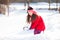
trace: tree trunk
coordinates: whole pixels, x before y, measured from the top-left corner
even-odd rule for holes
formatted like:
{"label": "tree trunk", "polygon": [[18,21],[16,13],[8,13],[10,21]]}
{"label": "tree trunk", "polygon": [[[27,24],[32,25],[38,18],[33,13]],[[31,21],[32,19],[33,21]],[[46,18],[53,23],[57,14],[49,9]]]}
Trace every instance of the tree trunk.
{"label": "tree trunk", "polygon": [[30,0],[24,0],[24,5],[25,9],[24,9],[25,11],[26,7],[29,7]]}
{"label": "tree trunk", "polygon": [[60,6],[59,8],[59,14],[60,12]]}
{"label": "tree trunk", "polygon": [[58,0],[56,0],[56,10],[58,10]]}
{"label": "tree trunk", "polygon": [[48,0],[49,4],[49,11],[50,9],[50,0]]}
{"label": "tree trunk", "polygon": [[29,6],[30,0],[27,0],[27,4],[29,8]]}
{"label": "tree trunk", "polygon": [[25,9],[24,10],[26,9],[26,0],[24,0],[24,5]]}
{"label": "tree trunk", "polygon": [[8,15],[9,17],[9,0],[7,0],[8,2],[7,3]]}

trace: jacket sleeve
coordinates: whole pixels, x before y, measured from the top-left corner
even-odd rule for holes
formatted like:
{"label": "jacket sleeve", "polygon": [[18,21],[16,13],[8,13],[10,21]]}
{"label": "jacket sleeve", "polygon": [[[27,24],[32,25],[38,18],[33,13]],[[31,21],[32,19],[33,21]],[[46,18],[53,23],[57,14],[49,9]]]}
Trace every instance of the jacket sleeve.
{"label": "jacket sleeve", "polygon": [[30,29],[35,29],[38,24],[39,20],[40,19],[37,19],[33,22],[32,23]]}

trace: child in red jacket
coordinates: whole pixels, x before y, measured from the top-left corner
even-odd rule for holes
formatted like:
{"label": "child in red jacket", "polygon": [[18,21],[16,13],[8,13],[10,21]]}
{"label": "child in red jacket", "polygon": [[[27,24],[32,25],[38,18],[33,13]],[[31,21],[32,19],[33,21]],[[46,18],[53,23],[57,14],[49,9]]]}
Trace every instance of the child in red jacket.
{"label": "child in red jacket", "polygon": [[30,31],[32,29],[34,29],[34,34],[37,34],[42,33],[40,32],[45,30],[45,27],[42,17],[37,15],[37,14],[33,9],[32,7],[28,7],[27,14],[28,12],[27,18],[27,22],[30,23],[31,23]]}

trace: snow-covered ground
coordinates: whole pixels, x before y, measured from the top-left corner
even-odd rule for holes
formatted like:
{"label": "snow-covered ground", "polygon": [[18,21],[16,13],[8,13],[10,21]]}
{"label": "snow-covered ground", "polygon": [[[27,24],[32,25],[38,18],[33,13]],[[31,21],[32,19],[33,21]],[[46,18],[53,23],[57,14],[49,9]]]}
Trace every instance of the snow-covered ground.
{"label": "snow-covered ground", "polygon": [[[0,14],[0,40],[60,40],[60,15],[58,11],[55,11],[55,10],[36,10],[38,14],[38,15],[42,16],[43,19],[46,27],[46,29],[44,33],[43,32],[40,34],[35,35],[33,34],[33,30],[28,30],[29,27],[31,26],[29,24],[26,23],[26,15],[28,14],[26,13],[27,11],[26,10],[20,10],[19,8],[23,8],[23,7],[21,7],[21,5],[17,3],[18,6],[17,7],[14,6],[14,7],[12,7],[14,5],[12,4],[12,6],[10,7],[9,16],[7,16]],[[28,28],[26,28],[23,30],[23,27],[28,27]],[[33,4],[32,4],[33,5]],[[20,6],[19,6],[20,5]],[[36,6],[36,5],[35,5]],[[34,6],[33,6],[34,7]],[[12,7],[12,8],[11,7]]]}

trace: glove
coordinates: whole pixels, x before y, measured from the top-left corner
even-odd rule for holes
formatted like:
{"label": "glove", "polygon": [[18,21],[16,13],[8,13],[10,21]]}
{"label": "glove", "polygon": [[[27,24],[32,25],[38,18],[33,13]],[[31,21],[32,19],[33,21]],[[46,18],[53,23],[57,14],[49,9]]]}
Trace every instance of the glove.
{"label": "glove", "polygon": [[30,29],[27,27],[23,27],[24,32],[26,29],[26,31]]}

